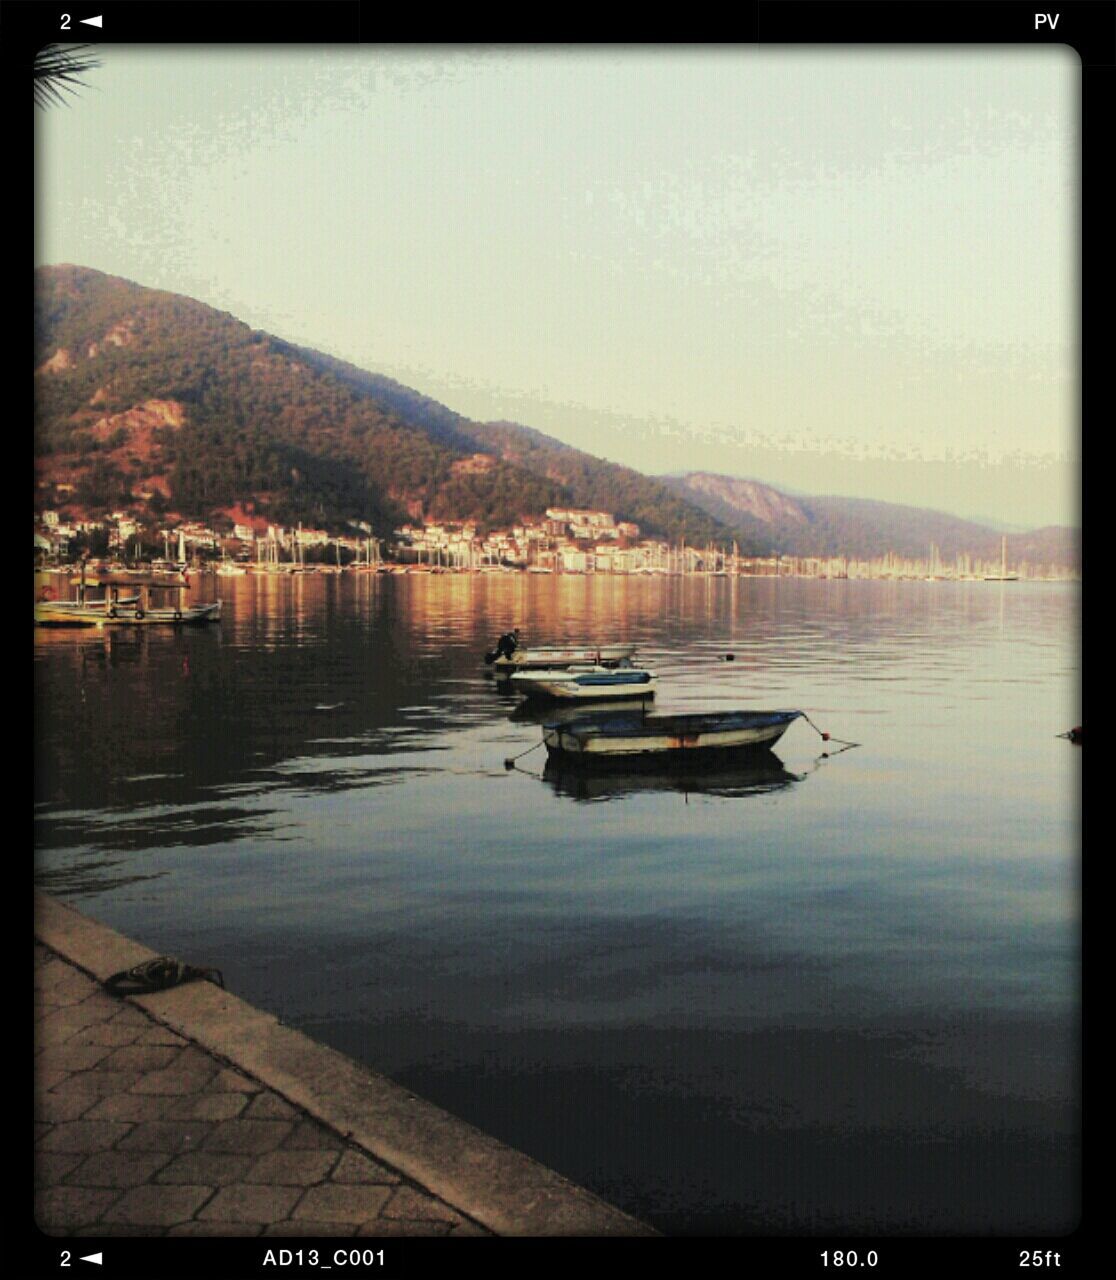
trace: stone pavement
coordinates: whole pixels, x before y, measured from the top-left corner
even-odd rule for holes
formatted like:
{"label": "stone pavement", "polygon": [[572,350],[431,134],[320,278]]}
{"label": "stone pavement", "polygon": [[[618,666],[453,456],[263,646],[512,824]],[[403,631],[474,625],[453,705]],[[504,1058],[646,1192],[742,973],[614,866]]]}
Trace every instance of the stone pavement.
{"label": "stone pavement", "polygon": [[130,1004],[107,994],[77,968],[35,943],[37,1050],[35,1126],[36,1221],[46,1234],[86,1236],[143,1235],[393,1236],[484,1235],[488,1232],[394,1170],[374,1160],[243,1073],[229,1067]]}
{"label": "stone pavement", "polygon": [[655,1236],[656,1232],[551,1170],[207,981],[197,981],[149,995],[118,998],[101,985],[110,974],[153,958],[155,953],[44,894],[35,893],[35,1220],[47,1235],[390,1236]]}

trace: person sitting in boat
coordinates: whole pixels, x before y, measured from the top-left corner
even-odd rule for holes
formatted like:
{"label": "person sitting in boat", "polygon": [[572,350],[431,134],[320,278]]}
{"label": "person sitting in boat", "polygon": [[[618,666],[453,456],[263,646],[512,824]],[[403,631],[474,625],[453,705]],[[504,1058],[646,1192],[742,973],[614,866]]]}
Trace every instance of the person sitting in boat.
{"label": "person sitting in boat", "polygon": [[496,646],[496,656],[510,658],[518,645],[519,629],[515,628],[510,632],[503,634],[499,639]]}
{"label": "person sitting in boat", "polygon": [[484,655],[485,664],[491,665],[501,656],[509,658],[518,646],[519,629],[517,628],[499,637],[495,648]]}

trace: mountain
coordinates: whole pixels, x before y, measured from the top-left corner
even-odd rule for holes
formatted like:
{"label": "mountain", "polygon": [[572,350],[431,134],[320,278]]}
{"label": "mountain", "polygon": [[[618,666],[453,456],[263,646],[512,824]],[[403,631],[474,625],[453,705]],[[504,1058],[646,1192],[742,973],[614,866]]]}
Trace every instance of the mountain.
{"label": "mountain", "polygon": [[[203,518],[215,524],[308,524],[338,529],[359,518],[384,535],[405,519],[469,519],[483,528],[506,527],[556,506],[602,509],[639,525],[644,534],[696,545],[737,543],[742,554],[881,556],[889,551],[921,559],[935,543],[944,559],[963,551],[988,560],[999,556],[1000,531],[938,512],[874,501],[784,493],[758,481],[703,472],[657,478],[602,460],[521,424],[472,421],[393,379],[252,329],[232,316],[194,300],[76,266],[40,267],[35,276],[35,409],[36,503],[80,520],[118,508],[153,515]],[[1011,562],[1079,566],[1079,535],[1072,529],[1046,529],[1007,535]]]}
{"label": "mountain", "polygon": [[152,290],[80,267],[43,268],[36,273],[36,447],[39,484],[72,484],[76,506],[89,510],[135,505],[191,516],[243,513],[278,523],[333,523],[361,517],[383,532],[403,516],[466,517],[501,525],[566,497],[560,487],[489,457],[477,460],[438,443],[428,433],[307,362],[290,357],[282,343],[192,299]]}
{"label": "mountain", "polygon": [[526,426],[508,422],[482,423],[468,420],[438,402],[386,376],[362,370],[335,357],[287,345],[284,349],[335,377],[426,430],[434,440],[459,451],[477,450],[560,486],[572,507],[607,510],[619,518],[637,523],[645,534],[698,544],[743,538],[741,552],[762,555],[770,549],[770,533],[761,529],[755,538],[711,516],[695,502],[675,492],[661,479],[651,478],[630,468],[602,460]]}
{"label": "mountain", "polygon": [[[862,558],[880,557],[890,551],[911,558],[928,558],[932,544],[944,560],[966,553],[981,559],[999,559],[1001,548],[1001,530],[955,517],[944,512],[872,500],[797,494],[793,497],[758,482],[705,472],[695,472],[664,479],[677,494],[695,502],[725,524],[748,529],[756,538],[767,536],[781,553],[802,556],[845,555]],[[1059,527],[1006,535],[1008,555],[1013,564],[1023,562],[1070,567],[1080,566],[1080,536],[1077,530]]]}
{"label": "mountain", "polygon": [[[405,518],[471,519],[486,527],[508,526],[553,506],[600,507],[666,538],[728,542],[731,530],[657,481],[590,457],[525,429],[472,423],[410,388],[332,357],[284,342],[194,300],[74,266],[57,266],[36,271],[35,316],[37,503],[88,515],[118,507],[214,519],[338,526],[351,519],[366,519],[381,533]],[[512,441],[518,431],[532,440],[531,449]]]}

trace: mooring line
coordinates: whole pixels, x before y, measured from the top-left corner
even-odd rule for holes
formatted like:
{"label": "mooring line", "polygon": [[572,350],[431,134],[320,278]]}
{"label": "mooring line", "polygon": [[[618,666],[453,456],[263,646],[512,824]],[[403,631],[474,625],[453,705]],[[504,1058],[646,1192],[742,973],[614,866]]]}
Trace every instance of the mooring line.
{"label": "mooring line", "polygon": [[[813,722],[807,714],[803,712],[802,717],[819,735],[825,741],[830,741],[841,744],[843,749],[847,749],[861,746],[862,744],[855,742],[851,742],[834,737],[827,732],[820,730]],[[832,754],[840,754],[836,752]]]}
{"label": "mooring line", "polygon": [[544,740],[540,740],[525,750],[510,758],[505,758],[504,763],[504,768],[509,771],[513,769],[517,760],[528,754],[544,744]]}

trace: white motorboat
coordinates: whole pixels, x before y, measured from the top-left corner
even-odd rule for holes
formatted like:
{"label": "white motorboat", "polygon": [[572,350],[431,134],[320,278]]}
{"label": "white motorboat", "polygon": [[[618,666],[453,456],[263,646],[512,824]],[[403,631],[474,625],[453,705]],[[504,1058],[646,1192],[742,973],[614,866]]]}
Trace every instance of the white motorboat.
{"label": "white motorboat", "polygon": [[547,668],[517,671],[510,676],[510,683],[513,689],[529,697],[567,700],[574,699],[585,700],[647,698],[654,696],[656,677],[652,671],[632,666],[625,658],[615,666],[591,664],[577,664],[564,668]]}

